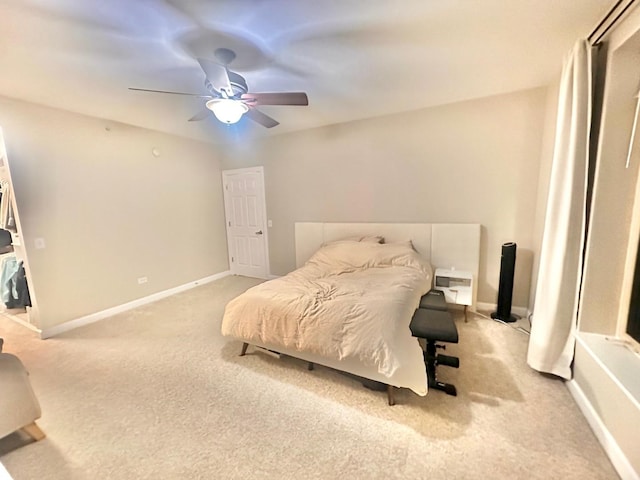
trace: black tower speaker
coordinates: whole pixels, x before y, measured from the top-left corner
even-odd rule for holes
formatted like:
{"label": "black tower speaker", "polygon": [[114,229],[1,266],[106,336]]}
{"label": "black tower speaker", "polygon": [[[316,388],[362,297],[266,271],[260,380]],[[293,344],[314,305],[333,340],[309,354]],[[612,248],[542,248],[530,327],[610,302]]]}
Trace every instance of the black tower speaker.
{"label": "black tower speaker", "polygon": [[501,320],[507,322],[512,322],[516,321],[516,317],[511,314],[513,288],[516,256],[516,243],[510,242],[502,245],[501,264],[497,306],[497,311],[491,314],[491,318]]}

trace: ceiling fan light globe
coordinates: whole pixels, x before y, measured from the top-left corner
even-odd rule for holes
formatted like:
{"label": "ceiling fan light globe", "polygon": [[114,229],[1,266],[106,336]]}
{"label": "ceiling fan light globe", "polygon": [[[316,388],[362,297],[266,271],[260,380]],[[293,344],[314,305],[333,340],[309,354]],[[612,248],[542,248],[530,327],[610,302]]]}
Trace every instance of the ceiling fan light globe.
{"label": "ceiling fan light globe", "polygon": [[213,112],[217,119],[222,122],[228,124],[233,124],[238,122],[244,113],[248,112],[248,107],[241,101],[229,99],[213,99],[206,102],[206,107]]}

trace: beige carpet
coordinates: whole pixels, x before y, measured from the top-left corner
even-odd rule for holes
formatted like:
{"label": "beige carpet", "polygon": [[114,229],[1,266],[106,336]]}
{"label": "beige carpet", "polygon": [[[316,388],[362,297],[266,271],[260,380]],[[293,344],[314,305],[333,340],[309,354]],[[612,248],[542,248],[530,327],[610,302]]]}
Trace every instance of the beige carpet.
{"label": "beige carpet", "polygon": [[617,475],[562,382],[536,373],[525,365],[527,336],[507,326],[476,316],[466,324],[457,316],[461,343],[447,349],[461,358],[460,370],[441,368],[441,377],[458,385],[458,398],[435,391],[424,397],[400,390],[395,407],[386,406],[386,393],[370,391],[345,376],[321,367],[309,373],[304,362],[289,358],[279,360],[251,349],[246,357],[238,357],[241,343],[220,336],[220,320],[227,301],[258,281],[240,277],[227,278],[44,341],[20,325],[0,316],[0,331],[5,340],[5,350],[19,355],[31,373],[32,383],[42,405],[43,418],[38,422],[48,438],[14,449],[24,440],[15,434],[0,441],[0,460],[16,480],[29,479],[358,479],[617,479]]}

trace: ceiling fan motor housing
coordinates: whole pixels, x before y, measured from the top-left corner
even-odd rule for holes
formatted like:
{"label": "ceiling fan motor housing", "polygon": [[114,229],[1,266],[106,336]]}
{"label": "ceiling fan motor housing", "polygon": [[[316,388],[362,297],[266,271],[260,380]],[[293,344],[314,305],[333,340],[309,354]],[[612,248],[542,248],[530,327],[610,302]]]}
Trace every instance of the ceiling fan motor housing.
{"label": "ceiling fan motor housing", "polygon": [[[230,84],[233,92],[233,96],[237,97],[248,92],[248,87],[246,82],[244,78],[240,75],[231,71],[227,71]],[[221,92],[215,89],[215,88],[208,79],[205,79],[205,86],[209,92],[216,96],[220,96]]]}

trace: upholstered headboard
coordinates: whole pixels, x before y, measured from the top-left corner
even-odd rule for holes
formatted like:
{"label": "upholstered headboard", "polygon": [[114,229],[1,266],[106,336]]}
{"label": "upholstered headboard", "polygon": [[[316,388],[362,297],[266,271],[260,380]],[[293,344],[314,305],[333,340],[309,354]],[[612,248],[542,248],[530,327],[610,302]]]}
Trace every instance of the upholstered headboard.
{"label": "upholstered headboard", "polygon": [[385,243],[397,242],[411,240],[415,249],[424,257],[430,261],[434,269],[441,268],[460,270],[471,272],[474,278],[473,304],[475,305],[478,280],[481,226],[477,224],[436,224],[414,223],[331,223],[295,222],[296,267],[300,267],[325,243],[357,235],[379,235],[385,237]]}

